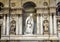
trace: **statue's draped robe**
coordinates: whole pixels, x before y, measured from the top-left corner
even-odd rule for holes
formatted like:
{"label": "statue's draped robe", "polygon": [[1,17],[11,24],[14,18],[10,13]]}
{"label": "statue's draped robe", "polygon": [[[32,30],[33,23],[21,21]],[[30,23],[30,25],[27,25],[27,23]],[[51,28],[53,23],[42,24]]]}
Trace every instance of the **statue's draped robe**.
{"label": "statue's draped robe", "polygon": [[30,16],[28,16],[25,22],[25,34],[33,34],[33,30],[34,26],[33,18]]}

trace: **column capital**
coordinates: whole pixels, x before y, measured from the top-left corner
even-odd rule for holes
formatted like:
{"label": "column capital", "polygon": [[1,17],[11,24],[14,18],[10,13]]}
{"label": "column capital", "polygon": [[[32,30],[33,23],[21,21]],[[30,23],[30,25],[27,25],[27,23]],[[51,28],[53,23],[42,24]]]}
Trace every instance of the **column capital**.
{"label": "column capital", "polygon": [[37,14],[37,16],[40,16],[42,14]]}
{"label": "column capital", "polygon": [[51,13],[52,15],[56,15],[56,13]]}
{"label": "column capital", "polygon": [[22,14],[18,15],[20,16],[24,15]]}

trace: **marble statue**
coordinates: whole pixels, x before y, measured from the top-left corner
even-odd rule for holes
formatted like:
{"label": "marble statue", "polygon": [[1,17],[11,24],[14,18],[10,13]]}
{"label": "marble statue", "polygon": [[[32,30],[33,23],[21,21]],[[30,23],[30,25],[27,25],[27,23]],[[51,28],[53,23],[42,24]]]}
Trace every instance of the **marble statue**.
{"label": "marble statue", "polygon": [[48,29],[48,24],[49,26],[48,21],[49,20],[45,20],[44,23],[44,28],[46,32]]}
{"label": "marble statue", "polygon": [[11,22],[10,34],[16,34],[15,30],[16,32],[16,22],[14,20],[12,21]]}
{"label": "marble statue", "polygon": [[27,18],[25,22],[25,30],[24,34],[29,34],[27,35],[32,34],[33,34],[34,23],[33,20],[32,14],[30,14]]}
{"label": "marble statue", "polygon": [[48,20],[45,20],[44,23],[43,28],[44,26],[44,34],[48,34],[48,30],[49,26]]}

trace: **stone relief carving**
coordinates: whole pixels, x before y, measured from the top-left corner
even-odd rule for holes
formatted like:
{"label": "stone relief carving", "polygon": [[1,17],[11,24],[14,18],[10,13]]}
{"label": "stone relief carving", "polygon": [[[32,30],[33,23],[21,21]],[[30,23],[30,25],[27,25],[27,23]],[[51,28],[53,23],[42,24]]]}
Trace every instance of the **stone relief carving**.
{"label": "stone relief carving", "polygon": [[44,20],[43,24],[44,22],[43,26],[44,30],[44,32],[46,32],[47,34],[49,26],[49,21],[48,20]]}
{"label": "stone relief carving", "polygon": [[27,18],[25,24],[25,30],[24,34],[33,34],[34,23],[33,20],[32,14],[30,14]]}
{"label": "stone relief carving", "polygon": [[57,23],[58,30],[60,33],[60,20],[58,20]]}
{"label": "stone relief carving", "polygon": [[58,24],[58,31],[60,31],[60,24]]}
{"label": "stone relief carving", "polygon": [[48,6],[48,3],[46,2],[43,3],[44,6]]}
{"label": "stone relief carving", "polygon": [[16,31],[15,33],[16,29],[16,22],[17,21],[13,20],[11,22],[10,34],[16,34]]}

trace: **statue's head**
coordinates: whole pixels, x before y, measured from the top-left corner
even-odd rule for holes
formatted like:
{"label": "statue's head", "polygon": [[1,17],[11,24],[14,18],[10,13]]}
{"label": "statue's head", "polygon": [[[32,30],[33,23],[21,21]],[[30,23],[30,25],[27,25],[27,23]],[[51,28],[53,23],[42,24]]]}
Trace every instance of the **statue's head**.
{"label": "statue's head", "polygon": [[32,16],[32,13],[29,15]]}

